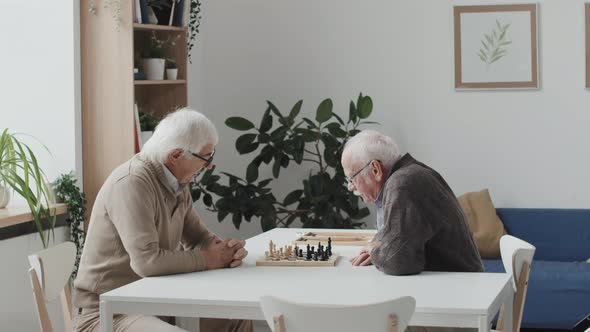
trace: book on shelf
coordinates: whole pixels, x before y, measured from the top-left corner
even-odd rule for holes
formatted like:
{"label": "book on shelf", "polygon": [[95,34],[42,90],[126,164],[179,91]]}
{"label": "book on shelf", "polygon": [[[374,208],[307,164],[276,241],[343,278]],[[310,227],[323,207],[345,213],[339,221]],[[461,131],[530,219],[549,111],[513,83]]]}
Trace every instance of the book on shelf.
{"label": "book on shelf", "polygon": [[168,21],[168,25],[171,26],[172,26],[173,20],[175,16],[175,12],[176,2],[177,2],[176,0],[172,0],[172,3],[170,12],[170,16]]}
{"label": "book on shelf", "polygon": [[190,0],[177,0],[177,5],[174,11],[174,18],[173,25],[181,27],[186,26],[185,24],[187,11],[188,7],[190,4]]}
{"label": "book on shelf", "polygon": [[134,14],[135,14],[134,18],[134,22],[138,23],[142,23],[142,19],[141,10],[140,0],[134,0],[133,5],[134,3]]}
{"label": "book on shelf", "polygon": [[147,4],[147,0],[138,0],[139,2],[140,11],[141,19],[140,23],[144,24],[148,24],[149,23],[148,12]]}

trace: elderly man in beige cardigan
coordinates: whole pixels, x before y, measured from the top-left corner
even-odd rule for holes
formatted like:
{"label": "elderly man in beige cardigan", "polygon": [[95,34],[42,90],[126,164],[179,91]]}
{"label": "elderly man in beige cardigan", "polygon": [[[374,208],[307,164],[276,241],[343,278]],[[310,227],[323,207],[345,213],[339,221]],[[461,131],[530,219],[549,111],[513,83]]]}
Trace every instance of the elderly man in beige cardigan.
{"label": "elderly man in beige cardigan", "polygon": [[[200,113],[189,109],[183,109],[170,114],[161,121],[154,133],[141,152],[114,170],[105,182],[98,194],[92,211],[86,240],[77,277],[74,283],[74,304],[78,309],[74,322],[76,331],[99,331],[99,295],[144,277],[237,267],[246,256],[245,241],[234,239],[221,240],[208,230],[193,207],[188,183],[203,170],[211,167],[218,138],[217,132],[210,120]],[[114,331],[184,331],[154,316],[116,315],[114,319]],[[201,331],[252,331],[252,321],[214,319],[201,319]]]}

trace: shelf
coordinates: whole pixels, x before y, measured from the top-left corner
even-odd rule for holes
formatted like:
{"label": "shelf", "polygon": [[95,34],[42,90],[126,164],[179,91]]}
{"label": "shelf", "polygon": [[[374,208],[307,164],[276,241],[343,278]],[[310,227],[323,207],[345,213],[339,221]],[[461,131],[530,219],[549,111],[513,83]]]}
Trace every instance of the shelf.
{"label": "shelf", "polygon": [[175,85],[186,84],[186,80],[135,80],[134,83],[136,85]]}
{"label": "shelf", "polygon": [[185,31],[188,27],[169,26],[165,25],[145,24],[135,23],[133,25],[134,30],[141,31],[172,31],[181,32]]}
{"label": "shelf", "polygon": [[[0,228],[22,223],[28,222],[34,219],[28,206],[24,203],[17,203],[13,205],[11,203],[5,208],[0,209]],[[52,214],[61,215],[67,213],[67,206],[64,204],[55,204],[51,206]]]}

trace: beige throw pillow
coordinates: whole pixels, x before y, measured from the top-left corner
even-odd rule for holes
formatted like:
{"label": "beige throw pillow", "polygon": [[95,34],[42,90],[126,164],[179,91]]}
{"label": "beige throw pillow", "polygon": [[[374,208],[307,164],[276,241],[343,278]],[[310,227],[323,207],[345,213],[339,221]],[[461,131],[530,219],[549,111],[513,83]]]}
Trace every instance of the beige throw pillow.
{"label": "beige throw pillow", "polygon": [[488,189],[485,189],[478,192],[472,192],[464,194],[457,198],[467,218],[469,225],[471,231],[479,251],[481,258],[500,258],[500,253],[499,242],[501,237],[506,234],[503,224],[497,215],[495,208],[491,200]]}

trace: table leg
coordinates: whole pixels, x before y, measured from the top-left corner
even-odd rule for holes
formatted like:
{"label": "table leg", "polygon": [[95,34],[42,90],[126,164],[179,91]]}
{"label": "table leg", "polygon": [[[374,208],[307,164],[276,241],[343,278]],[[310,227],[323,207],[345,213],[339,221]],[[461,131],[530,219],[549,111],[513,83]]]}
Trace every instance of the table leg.
{"label": "table leg", "polygon": [[100,308],[100,328],[101,332],[112,332],[113,330],[113,314],[109,305],[107,301],[100,301],[99,310]]}
{"label": "table leg", "polygon": [[487,315],[485,316],[480,316],[479,319],[479,325],[478,332],[489,332],[490,330],[490,323]]}

